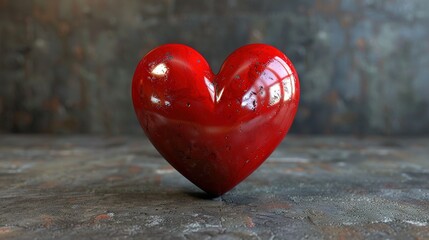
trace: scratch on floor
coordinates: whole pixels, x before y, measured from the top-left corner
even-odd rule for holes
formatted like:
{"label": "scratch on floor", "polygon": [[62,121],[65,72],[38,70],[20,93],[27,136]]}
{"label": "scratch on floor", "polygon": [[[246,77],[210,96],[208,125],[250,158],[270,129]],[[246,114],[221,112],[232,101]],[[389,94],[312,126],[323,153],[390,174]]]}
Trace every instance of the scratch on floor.
{"label": "scratch on floor", "polygon": [[427,222],[423,222],[411,220],[405,220],[404,222],[412,225],[419,226],[427,226],[428,224]]}
{"label": "scratch on floor", "polygon": [[193,222],[195,223],[191,223],[185,226],[185,228],[183,232],[185,233],[192,232],[196,232],[200,230],[201,229],[201,225],[197,222]]}
{"label": "scratch on floor", "polygon": [[162,223],[165,220],[162,217],[158,216],[150,216],[148,220],[146,222],[145,226],[149,227],[153,227],[158,225]]}

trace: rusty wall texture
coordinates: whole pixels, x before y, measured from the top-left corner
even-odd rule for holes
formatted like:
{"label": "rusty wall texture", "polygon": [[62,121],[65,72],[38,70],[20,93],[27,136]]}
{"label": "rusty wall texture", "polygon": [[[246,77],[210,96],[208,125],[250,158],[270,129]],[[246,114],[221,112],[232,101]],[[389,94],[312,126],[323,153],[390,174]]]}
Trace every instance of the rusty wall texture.
{"label": "rusty wall texture", "polygon": [[363,135],[372,134],[395,134],[416,135],[429,133],[429,0],[324,0],[285,1],[235,0],[143,0],[116,1],[100,0],[72,0],[48,1],[0,0],[0,132],[49,133],[93,133],[116,134],[141,132],[132,109],[130,97],[130,82],[137,62],[150,49],[164,43],[176,42],[190,45],[202,53],[216,71],[229,53],[241,45],[252,42],[262,42],[274,45],[283,51],[291,58],[300,74],[302,89],[302,102],[292,131],[296,133],[342,133]]}

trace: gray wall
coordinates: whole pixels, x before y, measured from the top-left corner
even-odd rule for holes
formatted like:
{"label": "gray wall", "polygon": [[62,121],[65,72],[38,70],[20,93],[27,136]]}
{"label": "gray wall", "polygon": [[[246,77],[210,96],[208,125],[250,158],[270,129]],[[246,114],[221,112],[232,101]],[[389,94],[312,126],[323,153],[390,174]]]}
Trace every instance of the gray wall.
{"label": "gray wall", "polygon": [[200,51],[216,71],[226,56],[241,45],[252,42],[262,42],[274,45],[286,53],[295,64],[300,76],[302,88],[302,99],[297,118],[292,131],[296,133],[327,133],[407,135],[429,134],[429,0],[318,0],[293,1],[229,0],[145,0],[109,1],[105,0],[15,1],[0,0],[0,132],[51,133],[104,133],[108,134],[141,133],[132,108],[130,97],[130,83],[137,62],[150,49],[164,43],[175,42],[188,44]]}

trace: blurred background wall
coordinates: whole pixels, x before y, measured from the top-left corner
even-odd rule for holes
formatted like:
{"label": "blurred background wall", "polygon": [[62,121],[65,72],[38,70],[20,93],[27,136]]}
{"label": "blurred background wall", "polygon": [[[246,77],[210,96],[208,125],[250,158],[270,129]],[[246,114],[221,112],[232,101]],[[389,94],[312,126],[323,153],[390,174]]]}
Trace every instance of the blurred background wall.
{"label": "blurred background wall", "polygon": [[285,52],[294,63],[299,73],[302,87],[302,100],[292,133],[347,134],[421,135],[429,133],[429,1],[425,0],[276,0],[272,1],[250,0],[129,0],[125,1],[101,0],[0,0],[0,133],[92,133],[115,134],[142,133],[136,119],[130,98],[130,84],[136,64],[147,51],[161,44],[174,42],[187,44],[202,52],[216,73],[227,55],[242,45],[253,42],[261,42],[273,45]]}

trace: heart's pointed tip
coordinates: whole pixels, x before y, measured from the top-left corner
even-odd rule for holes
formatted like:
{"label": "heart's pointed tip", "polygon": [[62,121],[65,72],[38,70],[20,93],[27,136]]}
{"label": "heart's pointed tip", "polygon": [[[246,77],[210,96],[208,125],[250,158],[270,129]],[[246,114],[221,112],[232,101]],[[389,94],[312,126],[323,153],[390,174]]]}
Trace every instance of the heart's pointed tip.
{"label": "heart's pointed tip", "polygon": [[225,193],[215,193],[206,191],[202,190],[204,191],[190,192],[184,192],[187,194],[192,197],[199,199],[206,200],[221,200],[221,196]]}
{"label": "heart's pointed tip", "polygon": [[223,197],[226,192],[224,193],[207,193],[206,191],[206,198],[204,199],[215,201],[223,201],[222,197]]}
{"label": "heart's pointed tip", "polygon": [[224,194],[213,194],[207,193],[207,199],[213,200],[220,199],[220,197]]}
{"label": "heart's pointed tip", "polygon": [[212,191],[208,190],[202,190],[207,194],[207,198],[212,199],[212,200],[219,199],[225,194],[231,190],[232,189],[229,189],[225,190]]}

